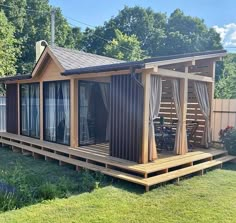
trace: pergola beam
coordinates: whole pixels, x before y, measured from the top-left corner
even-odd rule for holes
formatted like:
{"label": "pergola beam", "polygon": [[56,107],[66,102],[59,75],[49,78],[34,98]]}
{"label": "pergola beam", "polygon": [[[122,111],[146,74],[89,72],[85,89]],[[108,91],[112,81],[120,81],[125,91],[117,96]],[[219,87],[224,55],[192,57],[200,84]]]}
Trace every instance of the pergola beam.
{"label": "pergola beam", "polygon": [[186,79],[200,81],[212,83],[215,80],[211,77],[208,77],[199,75],[197,74],[191,73],[187,73],[176,71],[166,69],[158,68],[158,72],[154,72],[151,74],[155,75],[159,75],[165,77],[179,78],[183,79],[188,78]]}

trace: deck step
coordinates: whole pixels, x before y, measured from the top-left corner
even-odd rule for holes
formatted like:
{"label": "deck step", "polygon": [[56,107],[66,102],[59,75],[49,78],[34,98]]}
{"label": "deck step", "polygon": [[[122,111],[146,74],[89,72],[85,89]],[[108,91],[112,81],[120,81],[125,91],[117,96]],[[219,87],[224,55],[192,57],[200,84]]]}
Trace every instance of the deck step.
{"label": "deck step", "polygon": [[227,155],[227,156],[222,157],[211,161],[209,161],[199,164],[189,167],[184,168],[174,171],[156,176],[145,179],[143,180],[146,181],[147,185],[150,186],[161,183],[176,179],[184,176],[198,172],[212,167],[221,165],[226,162],[236,159],[236,157]]}
{"label": "deck step", "polygon": [[169,169],[175,167],[198,161],[202,161],[208,159],[212,159],[216,156],[222,156],[227,154],[227,151],[217,150],[216,150],[212,152],[206,152],[202,154],[197,154],[193,156],[179,159],[177,160],[170,161],[165,163],[162,163],[158,165],[153,165],[153,168],[150,164],[149,167],[147,164],[146,167],[147,168],[146,172],[149,173],[160,171],[165,169]]}

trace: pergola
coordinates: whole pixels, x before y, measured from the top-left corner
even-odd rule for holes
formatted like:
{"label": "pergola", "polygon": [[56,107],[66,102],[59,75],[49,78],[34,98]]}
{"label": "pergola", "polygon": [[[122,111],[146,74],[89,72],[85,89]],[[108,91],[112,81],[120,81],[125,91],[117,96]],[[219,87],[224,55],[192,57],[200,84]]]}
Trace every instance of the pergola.
{"label": "pergola", "polygon": [[[214,91],[215,71],[216,61],[221,60],[221,57],[226,54],[222,52],[214,55],[203,55],[159,61],[149,62],[146,63],[142,75],[142,81],[144,88],[144,102],[143,125],[142,159],[142,163],[146,163],[157,158],[155,141],[153,130],[152,121],[160,114],[168,121],[178,118],[178,126],[176,143],[175,153],[181,155],[188,153],[186,131],[186,122],[193,120],[198,121],[200,124],[195,136],[195,143],[208,147],[211,140],[210,131],[212,120],[212,100],[214,96]],[[156,100],[160,100],[160,105],[155,105],[157,112],[153,114],[153,106],[150,105],[150,101],[154,101]],[[162,97],[158,98],[159,97],[152,98],[154,94],[161,93]]]}

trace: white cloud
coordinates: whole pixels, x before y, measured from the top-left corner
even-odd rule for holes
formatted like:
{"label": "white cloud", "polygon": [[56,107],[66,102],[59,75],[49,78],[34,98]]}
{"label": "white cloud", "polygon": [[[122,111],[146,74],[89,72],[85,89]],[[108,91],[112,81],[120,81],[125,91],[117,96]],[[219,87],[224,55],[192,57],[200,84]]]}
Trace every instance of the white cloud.
{"label": "white cloud", "polygon": [[236,47],[236,23],[232,23],[230,24],[222,26],[224,27],[215,26],[213,27],[220,35],[222,42],[223,46],[227,49],[228,47],[229,49],[233,47],[233,48]]}

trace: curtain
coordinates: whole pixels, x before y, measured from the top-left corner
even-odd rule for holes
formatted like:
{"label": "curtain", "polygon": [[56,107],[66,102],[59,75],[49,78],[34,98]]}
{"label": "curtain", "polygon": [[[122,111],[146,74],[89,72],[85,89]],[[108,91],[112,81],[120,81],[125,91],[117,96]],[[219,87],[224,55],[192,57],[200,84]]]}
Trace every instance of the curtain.
{"label": "curtain", "polygon": [[40,133],[39,126],[39,84],[31,84],[30,87],[30,136],[34,137],[39,138],[39,131]]}
{"label": "curtain", "polygon": [[61,87],[62,87],[63,102],[64,110],[64,115],[65,113],[64,120],[65,118],[64,133],[63,142],[64,144],[68,144],[69,143],[70,127],[70,117],[69,119],[70,115],[70,105],[69,94],[70,96],[69,88],[69,84],[67,83],[62,83]]}
{"label": "curtain", "polygon": [[46,113],[46,122],[47,136],[47,140],[52,141],[56,141],[56,84],[52,82],[47,85],[48,89],[48,97],[46,100],[46,104],[47,108]]}
{"label": "curtain", "polygon": [[209,123],[210,114],[210,105],[208,93],[207,84],[203,82],[198,81],[194,81],[194,88],[196,97],[203,115],[205,119],[205,127],[204,132],[201,143],[203,145],[207,148],[208,148],[210,143],[211,143],[210,122]]}
{"label": "curtain", "polygon": [[21,86],[21,116],[22,118],[21,123],[22,121],[21,133],[24,135],[29,135],[30,128],[29,123],[30,125],[30,114],[29,109],[30,111],[29,105],[30,107],[29,90],[29,85],[24,85],[26,84],[22,85]]}
{"label": "curtain", "polygon": [[149,112],[149,138],[148,142],[149,152],[149,160],[151,161],[157,159],[157,149],[156,147],[155,136],[154,121],[158,116],[160,108],[162,92],[162,81],[161,77],[154,75],[152,75],[151,78],[150,96],[149,107],[150,111]]}
{"label": "curtain", "polygon": [[35,84],[25,84],[21,85],[21,133],[24,135],[32,137],[38,138],[40,137],[39,120],[39,113],[40,115],[39,108],[39,84],[33,83]]}
{"label": "curtain", "polygon": [[107,123],[106,130],[106,141],[109,141],[110,127],[110,88],[109,84],[104,83],[100,83],[99,85],[101,90],[102,96],[103,101],[106,109],[108,113]]}
{"label": "curtain", "polygon": [[35,124],[35,137],[39,138],[40,136],[40,110],[39,112],[40,108],[40,87],[38,83],[36,86],[35,84],[35,107],[36,111]]}
{"label": "curtain", "polygon": [[90,84],[82,84],[81,82],[80,91],[80,144],[84,144],[83,145],[90,143],[90,137],[88,121],[89,101],[91,93],[92,87],[92,85]]}
{"label": "curtain", "polygon": [[174,150],[176,154],[181,155],[186,154],[188,150],[187,145],[187,134],[185,134],[184,141],[182,141],[182,136],[181,131],[183,123],[182,124],[183,118],[183,114],[181,109],[180,92],[180,84],[179,80],[173,79],[172,81],[171,79],[172,85],[172,93],[175,105],[177,118],[178,118],[178,123],[176,128],[176,132],[175,141]]}
{"label": "curtain", "polygon": [[30,118],[30,135],[34,137],[35,137],[36,133],[35,130],[36,130],[35,126],[36,128],[36,115],[37,117],[36,111],[36,107],[35,109],[36,104],[34,103],[36,103],[36,99],[35,90],[36,90],[34,85],[30,85],[30,115],[31,113]]}

